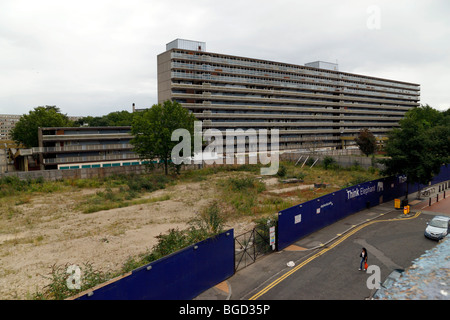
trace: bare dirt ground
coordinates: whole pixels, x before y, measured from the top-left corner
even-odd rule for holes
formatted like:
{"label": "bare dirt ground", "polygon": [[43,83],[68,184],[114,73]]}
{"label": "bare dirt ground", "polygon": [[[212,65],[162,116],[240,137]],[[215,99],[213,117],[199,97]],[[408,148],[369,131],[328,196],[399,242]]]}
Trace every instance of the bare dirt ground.
{"label": "bare dirt ground", "polygon": [[[74,209],[77,202],[88,194],[98,191],[94,189],[81,189],[75,192],[60,192],[33,196],[24,203],[14,206],[14,218],[2,223],[11,223],[7,233],[0,233],[0,299],[31,299],[32,295],[49,283],[49,276],[52,265],[79,264],[90,262],[97,270],[108,271],[120,270],[126,260],[131,256],[136,256],[149,250],[158,242],[155,237],[174,228],[184,229],[188,222],[192,218],[216,196],[216,191],[211,183],[206,181],[178,184],[165,189],[145,194],[145,197],[159,197],[170,193],[170,200],[143,204],[86,214]],[[251,227],[251,219],[246,216],[239,220],[227,222],[227,227],[234,228],[236,235]]]}
{"label": "bare dirt ground", "polygon": [[[1,203],[0,212],[0,299],[32,299],[34,293],[41,292],[44,287],[50,283],[49,277],[52,265],[61,266],[68,264],[83,265],[90,262],[94,269],[106,272],[119,272],[129,258],[148,253],[157,242],[157,236],[166,233],[171,229],[185,229],[191,219],[214,200],[221,196],[217,186],[218,179],[222,179],[229,174],[218,174],[198,182],[180,182],[157,191],[143,194],[141,198],[155,198],[164,199],[165,194],[170,199],[84,214],[79,208],[79,203],[86,201],[86,197],[106,188],[73,188],[71,192],[61,191],[46,193],[40,192],[22,196],[13,196]],[[296,184],[282,183],[275,177],[262,179],[266,186],[263,197],[274,197],[295,203],[299,201],[298,195],[299,189],[316,197],[310,181]],[[250,230],[254,227],[253,217],[244,215],[237,218],[227,220],[225,228],[233,228],[235,236]],[[311,180],[320,181],[325,174],[320,172],[321,178],[311,174]],[[238,172],[235,176],[243,176]]]}

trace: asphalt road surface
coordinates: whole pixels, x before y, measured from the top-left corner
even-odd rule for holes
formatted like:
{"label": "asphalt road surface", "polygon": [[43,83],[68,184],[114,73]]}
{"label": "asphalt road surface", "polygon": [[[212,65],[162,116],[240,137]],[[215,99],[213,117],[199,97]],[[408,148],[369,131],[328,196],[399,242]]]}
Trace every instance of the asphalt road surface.
{"label": "asphalt road surface", "polygon": [[428,250],[436,246],[437,242],[424,237],[425,224],[438,214],[447,214],[450,199],[446,199],[438,204],[428,207],[428,200],[413,205],[410,215],[404,215],[402,210],[394,210],[393,201],[354,214],[303,238],[283,250],[264,256],[251,265],[237,272],[223,283],[201,294],[197,299],[216,300],[364,300],[375,291],[367,287],[367,281],[373,274],[359,271],[361,247],[365,247],[368,252],[368,265],[379,266],[381,283],[395,268],[406,269],[412,265],[412,261],[418,258]]}
{"label": "asphalt road surface", "polygon": [[[367,287],[367,281],[371,274],[358,270],[360,262],[359,254],[362,247],[367,248],[369,260],[367,264],[379,266],[381,282],[385,279],[392,270],[398,268],[405,269],[411,266],[412,261],[422,255],[425,251],[434,247],[438,243],[425,238],[423,234],[426,224],[433,216],[424,212],[412,213],[406,217],[399,211],[391,210],[381,217],[362,224],[324,246],[314,250],[305,251],[285,250],[279,253],[273,253],[255,264],[264,267],[256,271],[249,267],[241,272],[239,278],[230,281],[234,289],[231,299],[270,300],[362,300],[370,296],[372,290]],[[301,249],[316,245],[321,241],[314,242],[315,236],[324,238],[325,233],[330,236],[345,224],[351,224],[350,219],[348,223],[342,220],[340,226],[335,225],[324,228],[321,232],[299,241],[293,246]],[[293,267],[286,267],[289,261],[295,262]],[[253,283],[255,287],[251,289]]]}
{"label": "asphalt road surface", "polygon": [[425,238],[423,232],[427,222],[431,219],[431,215],[421,214],[405,220],[399,212],[395,212],[383,216],[382,222],[372,222],[362,226],[353,233],[336,241],[297,261],[288,276],[282,275],[254,294],[250,299],[293,300],[311,299],[316,300],[348,299],[357,300],[364,299],[370,295],[371,291],[367,285],[367,281],[371,274],[358,270],[360,262],[359,254],[363,246],[368,250],[368,264],[380,267],[382,281],[394,269],[398,268],[405,269],[410,266],[412,261],[421,255],[427,250],[433,247],[437,244]]}

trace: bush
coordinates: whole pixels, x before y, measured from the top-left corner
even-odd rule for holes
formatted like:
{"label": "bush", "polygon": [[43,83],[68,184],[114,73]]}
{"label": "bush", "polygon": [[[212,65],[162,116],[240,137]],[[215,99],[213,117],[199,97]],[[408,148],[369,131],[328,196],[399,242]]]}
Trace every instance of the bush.
{"label": "bush", "polygon": [[191,224],[199,229],[204,230],[207,234],[212,235],[218,234],[223,231],[224,224],[225,222],[225,218],[222,212],[218,201],[214,201],[211,205],[202,211],[199,216],[191,221]]}
{"label": "bush", "polygon": [[281,178],[286,176],[287,172],[287,169],[282,163],[279,167],[279,169],[277,173],[278,176],[281,177]]}
{"label": "bush", "polygon": [[323,159],[323,163],[322,163],[325,170],[331,169],[333,166],[337,165],[337,164],[336,160],[332,157],[331,156],[327,156]]}
{"label": "bush", "polygon": [[54,265],[51,268],[50,276],[47,278],[52,281],[46,286],[45,286],[42,292],[36,292],[34,295],[34,299],[39,300],[62,300],[75,295],[83,291],[105,282],[113,278],[112,274],[93,269],[93,265],[89,263],[85,263],[80,269],[81,270],[80,289],[70,289],[67,284],[70,275],[67,271],[71,264],[61,265],[60,266]]}
{"label": "bush", "polygon": [[262,182],[258,181],[251,177],[245,177],[241,178],[229,178],[227,182],[227,183],[233,191],[238,192],[246,191],[251,190],[255,190],[258,192],[264,191],[265,190],[265,186]]}

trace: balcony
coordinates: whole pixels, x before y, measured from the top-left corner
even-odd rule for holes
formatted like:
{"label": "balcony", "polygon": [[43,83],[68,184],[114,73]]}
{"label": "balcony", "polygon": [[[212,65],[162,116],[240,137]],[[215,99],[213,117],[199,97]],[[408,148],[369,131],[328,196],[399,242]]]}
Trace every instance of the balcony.
{"label": "balcony", "polygon": [[75,145],[52,147],[36,147],[32,148],[34,153],[61,153],[65,152],[84,151],[98,151],[121,150],[131,150],[134,146],[130,144],[100,144],[98,145]]}
{"label": "balcony", "polygon": [[54,135],[43,135],[43,141],[67,141],[96,140],[129,139],[133,137],[130,133],[112,133],[104,134],[101,133],[97,134],[76,134]]}
{"label": "balcony", "polygon": [[45,165],[56,164],[72,163],[87,162],[98,162],[116,160],[124,160],[139,159],[138,155],[132,153],[130,154],[116,154],[97,156],[83,156],[73,157],[51,158],[47,158],[43,161]]}
{"label": "balcony", "polygon": [[192,55],[183,53],[173,52],[171,58],[197,62],[206,62],[209,64],[203,65],[198,65],[190,63],[183,63],[179,62],[180,67],[187,67],[190,69],[195,69],[206,70],[207,68],[211,68],[210,63],[215,64],[220,64],[228,67],[232,66],[240,68],[244,67],[248,69],[254,69],[265,70],[262,72],[266,73],[271,71],[289,73],[300,75],[308,75],[316,77],[322,77],[327,78],[331,81],[335,82],[342,81],[350,81],[359,84],[374,86],[379,85],[398,89],[399,90],[408,90],[417,91],[419,90],[419,86],[415,84],[396,81],[390,81],[386,79],[382,79],[339,72],[328,72],[324,70],[307,68],[302,66],[283,63],[243,58],[236,57],[211,55]]}
{"label": "balcony", "polygon": [[[257,102],[268,103],[298,104],[299,103],[321,105],[336,105],[345,104],[350,105],[357,104],[361,104],[361,102],[369,102],[383,104],[388,104],[403,105],[408,108],[410,106],[415,106],[418,104],[414,101],[401,101],[378,98],[370,98],[360,97],[360,98],[349,96],[337,96],[322,94],[291,93],[289,97],[261,97],[253,96],[248,92],[247,96],[214,94],[209,92],[204,94],[178,93],[172,93],[172,99],[184,99],[201,100],[208,99],[216,101],[228,101],[249,102],[253,103]],[[335,100],[333,101],[308,100],[304,98],[324,99]],[[350,101],[347,103],[342,103],[343,100]],[[379,108],[379,105],[371,105],[374,107]],[[266,92],[266,95],[271,95],[271,92]]]}

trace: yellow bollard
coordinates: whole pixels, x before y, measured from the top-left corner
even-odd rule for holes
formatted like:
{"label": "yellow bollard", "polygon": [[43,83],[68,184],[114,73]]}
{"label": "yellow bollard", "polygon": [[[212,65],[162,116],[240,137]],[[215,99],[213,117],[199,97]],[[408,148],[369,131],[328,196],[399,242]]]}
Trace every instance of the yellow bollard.
{"label": "yellow bollard", "polygon": [[404,213],[405,215],[410,213],[410,206],[408,205],[404,207]]}

